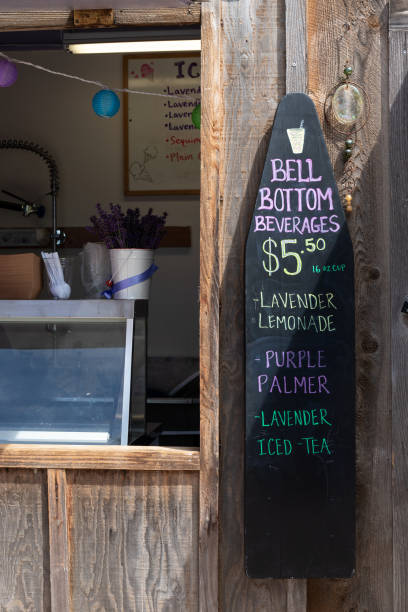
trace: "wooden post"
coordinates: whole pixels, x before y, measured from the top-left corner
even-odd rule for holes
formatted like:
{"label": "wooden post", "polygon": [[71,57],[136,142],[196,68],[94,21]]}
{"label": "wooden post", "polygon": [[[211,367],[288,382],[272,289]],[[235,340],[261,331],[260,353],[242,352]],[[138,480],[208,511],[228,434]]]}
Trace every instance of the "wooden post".
{"label": "wooden post", "polygon": [[[205,185],[202,194],[202,207],[209,205],[213,211],[210,228],[203,228],[209,217],[202,218],[202,258],[214,263],[214,271],[219,290],[213,309],[219,307],[219,321],[214,311],[211,332],[219,335],[219,349],[209,367],[219,369],[219,385],[205,391],[212,394],[219,420],[219,591],[218,609],[227,612],[242,612],[246,610],[300,612],[306,610],[305,583],[301,581],[301,593],[293,582],[273,579],[259,581],[247,578],[244,570],[243,497],[244,408],[243,308],[244,304],[243,267],[246,236],[265,158],[269,130],[272,124],[277,103],[285,92],[284,29],[284,4],[254,0],[250,2],[223,2],[221,15],[217,0],[211,0],[202,4],[203,50],[205,46],[205,14],[211,15],[215,46],[219,46],[220,57],[213,56],[221,67],[220,84],[215,87],[216,100],[220,94],[222,103],[216,116],[213,108],[209,116],[212,120],[207,129],[221,124],[218,143],[213,142],[213,150],[209,151],[203,146],[203,170],[208,177],[208,164],[219,164],[219,179]],[[211,230],[214,234],[215,247],[208,242]],[[218,79],[218,64],[207,67],[214,71]],[[218,463],[213,459],[210,465],[214,471]],[[206,470],[205,459],[202,454],[202,469]],[[207,280],[204,296],[209,296]],[[201,343],[209,342],[210,338],[202,338]],[[218,249],[214,260],[213,248]],[[206,609],[201,599],[201,609]]]}
{"label": "wooden post", "polygon": [[286,0],[285,4],[286,10],[286,93],[294,93],[296,92],[307,93],[307,72],[306,17],[306,4],[307,0]]}
{"label": "wooden post", "polygon": [[70,579],[69,573],[70,565],[68,525],[67,492],[66,474],[65,470],[48,469],[48,507],[49,529],[50,563],[51,607],[52,612],[70,612],[71,608]]}
{"label": "wooden post", "polygon": [[408,314],[401,314],[401,308],[408,291],[407,251],[408,247],[407,235],[408,219],[408,179],[406,170],[408,119],[407,107],[408,91],[408,2],[393,3],[401,10],[394,13],[391,7],[389,42],[389,77],[390,135],[391,229],[390,251],[391,287],[392,373],[393,387],[392,391],[393,485],[393,546],[394,610],[408,610],[407,565],[407,516],[408,496],[407,492],[408,464],[406,450],[407,442],[408,394]]}
{"label": "wooden post", "polygon": [[199,566],[200,612],[212,612],[218,610],[218,541],[219,443],[219,308],[219,278],[218,235],[220,210],[219,173],[221,130],[221,115],[220,36],[219,32],[220,16],[219,2],[210,0],[202,5],[202,31],[201,84],[203,95],[201,141],[202,161],[201,172],[200,221],[200,410],[201,417],[200,482]]}
{"label": "wooden post", "polygon": [[[150,8],[146,2],[142,8],[118,8],[113,10],[114,27],[155,26],[167,26],[198,25],[200,21],[200,1],[189,2],[187,7],[180,2],[178,6],[174,6],[174,1],[170,7],[162,6],[157,7],[157,0],[150,0]],[[0,30],[70,29],[74,27],[74,9],[49,10],[45,8],[36,10],[35,4],[42,4],[33,0],[32,5],[35,5],[30,10],[0,11]]]}

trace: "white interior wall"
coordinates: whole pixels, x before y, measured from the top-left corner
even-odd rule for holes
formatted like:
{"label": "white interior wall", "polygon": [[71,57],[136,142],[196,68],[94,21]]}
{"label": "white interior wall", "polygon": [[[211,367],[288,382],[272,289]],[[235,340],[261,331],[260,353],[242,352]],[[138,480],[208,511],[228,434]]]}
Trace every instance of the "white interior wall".
{"label": "white interior wall", "polygon": [[[149,355],[154,356],[198,356],[199,209],[199,196],[181,196],[158,197],[152,196],[124,197],[123,192],[123,119],[122,110],[112,119],[97,118],[92,109],[91,100],[98,88],[64,78],[54,76],[20,65],[18,81],[12,87],[0,89],[1,138],[29,139],[45,147],[56,160],[60,175],[60,190],[58,198],[58,223],[67,226],[86,226],[97,202],[107,206],[109,202],[120,203],[124,208],[139,206],[143,212],[152,207],[156,213],[169,212],[168,225],[187,225],[192,227],[192,247],[188,249],[160,249],[155,258],[159,267],[152,284],[149,326]],[[14,53],[14,56],[47,66],[53,69],[100,81],[114,87],[122,87],[122,58],[118,55],[73,56],[61,51]],[[45,164],[31,153],[0,150],[0,188],[15,191],[28,199],[44,194],[49,189],[48,176]],[[26,219],[14,212],[0,210],[0,227],[27,227],[50,224],[50,206],[48,202],[47,218],[40,220],[33,216]]]}

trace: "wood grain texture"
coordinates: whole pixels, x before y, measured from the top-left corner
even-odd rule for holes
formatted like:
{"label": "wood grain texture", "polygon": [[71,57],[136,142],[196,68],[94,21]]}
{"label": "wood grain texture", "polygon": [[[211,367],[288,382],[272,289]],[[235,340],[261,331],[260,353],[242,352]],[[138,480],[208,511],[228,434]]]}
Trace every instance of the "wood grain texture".
{"label": "wood grain texture", "polygon": [[70,593],[69,571],[70,561],[68,526],[68,512],[66,474],[65,470],[61,470],[47,469],[49,537],[50,565],[51,608],[57,612],[70,612],[71,608]]}
{"label": "wood grain texture", "polygon": [[[397,29],[408,30],[408,0],[390,0],[390,18],[389,20],[390,30],[399,30]],[[391,77],[391,70],[390,75]]]}
{"label": "wood grain texture", "polygon": [[285,19],[286,42],[286,93],[292,93],[296,92],[307,93],[307,53],[306,16],[306,6],[307,0],[286,0],[285,5],[286,21]]}
{"label": "wood grain texture", "polygon": [[[116,9],[114,13],[114,20],[115,26],[138,26],[153,25],[158,26],[175,25],[196,25],[200,23],[200,2],[195,2],[183,7],[175,7],[171,8],[163,7]],[[66,10],[51,11],[43,10],[25,10],[23,11],[14,11],[0,12],[0,30],[50,29],[68,29],[74,27],[74,10]]]}
{"label": "wood grain texture", "polygon": [[220,23],[223,109],[223,126],[220,157],[220,227],[219,231],[220,283],[220,503],[220,610],[231,612],[260,612],[272,610],[281,612],[289,610],[290,600],[287,580],[255,580],[247,578],[244,569],[243,496],[244,419],[244,310],[243,269],[246,237],[264,163],[269,134],[277,104],[285,89],[285,11],[284,2],[271,3],[263,0],[223,3]]}
{"label": "wood grain texture", "polygon": [[287,580],[287,606],[286,608],[287,612],[307,612],[307,580],[292,580]]}
{"label": "wood grain texture", "polygon": [[68,10],[48,11],[40,11],[33,10],[29,11],[14,11],[0,12],[0,31],[15,30],[48,29],[55,29],[59,28],[64,29],[73,27],[73,11]]}
{"label": "wood grain texture", "polygon": [[202,4],[202,32],[201,83],[203,99],[212,101],[202,105],[201,155],[200,242],[200,422],[201,444],[199,552],[200,556],[200,612],[212,612],[218,609],[218,536],[219,446],[219,298],[219,269],[218,246],[219,217],[222,204],[220,200],[219,173],[222,112],[221,100],[220,45],[220,4],[215,0]]}
{"label": "wood grain texture", "polygon": [[199,0],[190,3],[186,3],[185,7],[168,8],[162,7],[147,9],[143,8],[137,9],[121,9],[115,11],[115,25],[192,25],[200,23],[201,6]]}
{"label": "wood grain texture", "polygon": [[135,447],[70,445],[0,445],[0,467],[75,469],[146,470],[150,471],[161,470],[180,470],[195,471],[200,469],[200,454],[198,450],[191,449],[144,446]]}
{"label": "wood grain texture", "polygon": [[389,65],[390,105],[391,219],[391,238],[390,243],[391,265],[392,375],[393,466],[393,543],[394,611],[408,610],[408,493],[407,489],[408,475],[408,437],[406,425],[408,417],[408,316],[401,314],[401,307],[408,290],[407,263],[408,191],[408,179],[406,169],[408,150],[407,140],[408,126],[407,104],[408,94],[408,32],[390,32]]}
{"label": "wood grain texture", "polygon": [[0,610],[7,612],[47,612],[51,611],[50,596],[47,515],[46,474],[42,471],[0,469]]}
{"label": "wood grain texture", "polygon": [[71,471],[67,476],[72,498],[71,515],[72,590],[73,610],[84,612],[104,611],[115,612],[195,612],[198,608],[198,474],[183,472],[83,472]]}
{"label": "wood grain texture", "polygon": [[74,9],[74,23],[75,27],[106,27],[114,25],[114,13],[113,9],[89,9],[91,10],[77,9],[79,10]]}
{"label": "wood grain texture", "polygon": [[[347,58],[354,67],[353,79],[363,85],[370,99],[371,112],[366,125],[358,135],[353,156],[357,186],[353,196],[353,211],[348,220],[355,251],[357,423],[356,446],[357,456],[357,567],[355,576],[349,580],[314,580],[308,582],[308,612],[349,611],[390,612],[401,608],[393,608],[393,577],[391,485],[390,346],[389,208],[388,143],[388,85],[385,67],[387,62],[387,27],[388,13],[386,0],[328,0],[323,3],[316,0],[309,0],[307,22],[308,42],[309,90],[322,118],[322,109],[327,92],[338,82]],[[325,124],[325,135],[336,176],[340,182],[343,166],[344,137]]]}

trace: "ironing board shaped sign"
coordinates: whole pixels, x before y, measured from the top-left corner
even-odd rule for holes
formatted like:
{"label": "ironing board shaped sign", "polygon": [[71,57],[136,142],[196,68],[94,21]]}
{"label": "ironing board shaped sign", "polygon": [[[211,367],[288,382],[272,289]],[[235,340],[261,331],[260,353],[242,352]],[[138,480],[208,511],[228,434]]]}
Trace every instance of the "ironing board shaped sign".
{"label": "ironing board shaped sign", "polygon": [[254,578],[348,577],[353,573],[355,540],[354,498],[355,494],[354,357],[354,283],[353,250],[319,121],[312,101],[305,94],[289,94],[279,103],[246,245],[246,448],[245,471],[245,553],[247,574]]}

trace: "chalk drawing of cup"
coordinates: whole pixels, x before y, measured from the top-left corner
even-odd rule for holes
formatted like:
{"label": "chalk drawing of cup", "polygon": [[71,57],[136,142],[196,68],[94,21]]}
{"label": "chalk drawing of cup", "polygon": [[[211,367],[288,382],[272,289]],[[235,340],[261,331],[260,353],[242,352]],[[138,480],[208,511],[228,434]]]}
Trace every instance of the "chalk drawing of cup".
{"label": "chalk drawing of cup", "polygon": [[291,146],[293,154],[299,154],[303,152],[304,140],[305,134],[305,130],[303,127],[303,120],[301,126],[297,128],[291,128],[287,129],[288,136]]}

